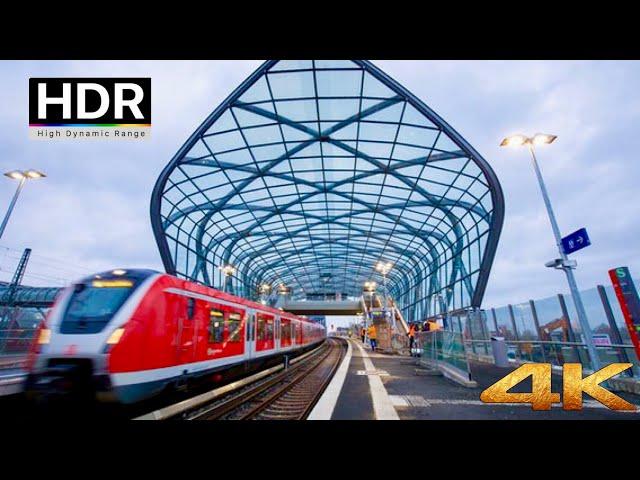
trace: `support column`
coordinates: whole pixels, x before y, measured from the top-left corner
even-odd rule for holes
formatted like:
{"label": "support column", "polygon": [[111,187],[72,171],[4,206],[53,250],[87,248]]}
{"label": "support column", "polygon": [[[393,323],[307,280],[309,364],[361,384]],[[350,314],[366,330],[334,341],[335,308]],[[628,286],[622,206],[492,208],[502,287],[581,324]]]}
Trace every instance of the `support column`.
{"label": "support column", "polygon": [[[563,317],[566,319],[569,338],[570,342],[578,343],[571,322],[568,312],[563,294],[557,294],[560,305]],[[584,366],[588,363],[585,360],[584,355],[579,347],[574,345],[573,348],[579,360]]]}
{"label": "support column", "polygon": [[[536,329],[536,332],[538,340],[542,340],[540,333],[540,329],[539,320],[537,315],[537,311],[535,306],[535,302],[533,300],[529,300],[530,310],[531,308],[532,315]],[[545,350],[546,344],[540,344],[541,348],[543,362],[546,363],[546,354]]]}

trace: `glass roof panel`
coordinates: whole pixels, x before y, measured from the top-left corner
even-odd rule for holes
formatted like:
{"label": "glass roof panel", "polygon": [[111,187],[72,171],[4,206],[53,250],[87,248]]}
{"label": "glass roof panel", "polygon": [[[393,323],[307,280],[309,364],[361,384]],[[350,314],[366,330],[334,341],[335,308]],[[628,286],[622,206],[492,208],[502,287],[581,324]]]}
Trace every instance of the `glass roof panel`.
{"label": "glass roof panel", "polygon": [[[169,273],[223,289],[223,279],[218,266],[231,263],[236,268],[234,293],[256,299],[261,283],[287,283],[296,298],[334,292],[360,297],[364,281],[383,282],[374,265],[380,259],[394,264],[388,278],[389,292],[410,321],[435,314],[433,296],[439,296],[448,309],[480,305],[503,221],[503,199],[499,183],[488,163],[454,130],[429,107],[368,61],[267,61],[214,112],[175,157],[157,181],[152,200],[152,223],[164,265]],[[327,272],[331,273],[330,281],[322,280]]]}

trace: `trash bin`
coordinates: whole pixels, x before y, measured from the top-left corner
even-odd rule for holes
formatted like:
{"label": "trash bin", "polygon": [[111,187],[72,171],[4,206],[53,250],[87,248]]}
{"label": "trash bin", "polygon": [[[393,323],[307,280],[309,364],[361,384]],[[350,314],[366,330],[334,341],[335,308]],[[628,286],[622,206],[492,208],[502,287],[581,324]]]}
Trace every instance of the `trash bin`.
{"label": "trash bin", "polygon": [[508,355],[508,349],[507,344],[504,337],[492,336],[491,339],[491,344],[494,361],[495,365],[499,367],[509,367],[510,365]]}

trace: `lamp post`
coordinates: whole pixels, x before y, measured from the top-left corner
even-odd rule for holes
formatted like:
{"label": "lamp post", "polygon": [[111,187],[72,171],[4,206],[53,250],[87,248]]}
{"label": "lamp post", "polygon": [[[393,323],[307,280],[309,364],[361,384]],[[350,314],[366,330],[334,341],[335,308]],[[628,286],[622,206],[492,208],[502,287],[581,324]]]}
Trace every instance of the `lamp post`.
{"label": "lamp post", "polygon": [[260,285],[259,290],[261,296],[261,300],[260,300],[263,305],[267,305],[267,298],[271,290],[271,286],[266,283],[264,283]]}
{"label": "lamp post", "polygon": [[372,314],[371,313],[371,309],[373,308],[373,295],[375,291],[376,286],[376,282],[370,281],[368,281],[364,283],[364,292],[369,294],[370,299],[370,303],[368,315]]}
{"label": "lamp post", "polygon": [[[383,315],[386,320],[387,310],[387,290],[386,277],[389,272],[393,266],[393,263],[380,261],[376,266],[376,270],[380,272],[383,276],[383,299],[384,297]],[[395,330],[395,319],[392,315],[392,324]]]}
{"label": "lamp post", "polygon": [[226,265],[219,268],[223,273],[225,277],[224,286],[224,291],[228,293],[233,293],[232,277],[236,272],[235,268],[231,265]]}
{"label": "lamp post", "polygon": [[601,365],[593,340],[592,333],[574,275],[573,270],[576,266],[576,262],[569,260],[562,247],[562,238],[539,166],[537,160],[534,147],[537,145],[547,145],[552,143],[557,138],[555,135],[543,134],[538,133],[532,137],[528,137],[524,135],[514,135],[506,138],[501,142],[500,146],[527,146],[530,152],[534,170],[536,174],[543,199],[545,204],[560,256],[559,260],[554,262],[550,262],[551,266],[564,270],[569,286],[575,306],[578,319],[585,337],[585,342],[591,361],[592,366],[594,371],[599,370]]}
{"label": "lamp post", "polygon": [[17,170],[4,173],[4,175],[19,182],[18,186],[10,204],[0,227],[0,239],[2,236],[18,198],[27,180],[47,177],[44,173],[31,169],[24,171]]}
{"label": "lamp post", "polygon": [[370,303],[368,312],[364,316],[364,328],[365,332],[364,339],[364,343],[368,342],[368,318],[371,318],[373,324],[372,312],[373,304],[373,296],[377,285],[376,282],[370,281],[364,282],[364,292],[368,293],[370,298]]}

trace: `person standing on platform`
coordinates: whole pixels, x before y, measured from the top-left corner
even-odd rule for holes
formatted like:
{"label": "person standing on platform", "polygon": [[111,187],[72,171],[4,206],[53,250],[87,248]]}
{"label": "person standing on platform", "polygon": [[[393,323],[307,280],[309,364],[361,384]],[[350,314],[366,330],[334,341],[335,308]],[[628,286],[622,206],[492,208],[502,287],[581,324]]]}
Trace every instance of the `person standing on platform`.
{"label": "person standing on platform", "polygon": [[375,352],[375,350],[377,346],[377,334],[375,325],[372,324],[369,328],[368,331],[368,336],[369,338],[372,351]]}
{"label": "person standing on platform", "polygon": [[365,342],[365,338],[366,334],[367,331],[365,327],[362,327],[361,332],[361,340],[363,344]]}
{"label": "person standing on platform", "polygon": [[416,328],[414,324],[412,323],[409,328],[408,336],[409,338],[409,342],[410,356],[414,356],[414,353],[413,348],[414,350],[415,334]]}

